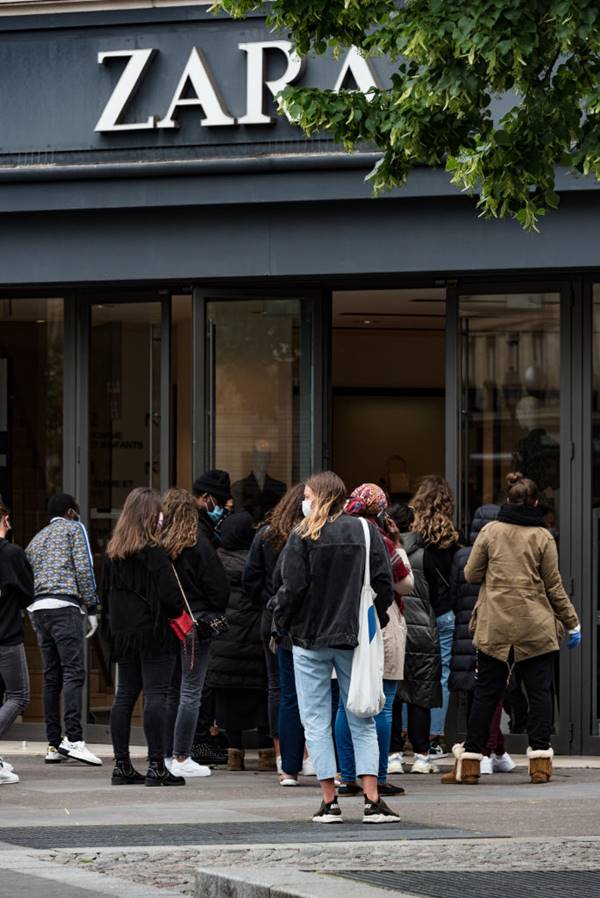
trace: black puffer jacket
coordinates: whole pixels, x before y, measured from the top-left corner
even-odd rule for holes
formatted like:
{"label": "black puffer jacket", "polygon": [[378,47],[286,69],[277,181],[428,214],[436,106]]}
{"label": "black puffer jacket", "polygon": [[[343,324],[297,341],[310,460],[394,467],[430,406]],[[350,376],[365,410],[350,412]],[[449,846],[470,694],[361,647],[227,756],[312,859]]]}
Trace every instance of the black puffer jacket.
{"label": "black puffer jacket", "polygon": [[475,687],[476,653],[469,627],[471,616],[479,594],[479,585],[466,583],[464,571],[476,539],[483,527],[497,518],[500,509],[498,505],[490,505],[481,506],[476,512],[473,519],[470,540],[471,546],[458,551],[454,558],[450,582],[450,596],[456,617],[449,682],[449,690],[453,692],[462,691],[473,691]]}
{"label": "black puffer jacket", "polygon": [[226,613],[230,628],[211,643],[207,685],[213,688],[267,689],[267,677],[265,660],[260,628],[262,609],[252,606],[246,596],[243,584],[243,578],[248,552],[244,550],[231,551],[220,548],[218,554],[228,577],[230,588],[229,602]]}
{"label": "black puffer jacket", "polygon": [[404,673],[404,679],[399,683],[398,692],[399,700],[426,708],[438,708],[442,703],[440,647],[435,615],[429,600],[429,591],[424,569],[424,546],[419,534],[409,533],[402,536],[403,545],[408,555],[414,575],[415,585],[412,594],[404,597],[404,615],[407,626],[407,638]]}
{"label": "black puffer jacket", "polygon": [[[353,648],[358,644],[360,598],[364,579],[366,552],[364,531],[360,519],[345,514],[325,524],[317,540],[303,539],[294,531],[290,537],[282,558],[282,584],[274,600],[274,622],[277,630],[289,633],[293,644],[307,649],[324,647]],[[378,531],[372,526],[369,531],[371,584],[376,596],[374,603],[381,625],[386,626],[389,620],[387,610],[394,598],[392,572],[386,547]]]}
{"label": "black puffer jacket", "polygon": [[273,576],[280,554],[266,537],[269,527],[265,526],[258,531],[252,543],[246,564],[244,576],[245,591],[249,602],[255,607],[261,609],[262,613],[261,630],[263,643],[268,643],[271,637],[273,612],[267,607],[276,592],[273,580]]}

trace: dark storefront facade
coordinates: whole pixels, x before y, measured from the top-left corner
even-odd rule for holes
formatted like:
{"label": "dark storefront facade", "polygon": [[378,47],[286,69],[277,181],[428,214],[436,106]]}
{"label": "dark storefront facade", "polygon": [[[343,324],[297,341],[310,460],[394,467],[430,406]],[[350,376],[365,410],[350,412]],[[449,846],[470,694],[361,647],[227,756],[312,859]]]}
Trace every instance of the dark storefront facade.
{"label": "dark storefront facade", "polygon": [[[0,492],[13,509],[16,540],[24,545],[43,524],[47,493],[60,488],[77,493],[90,531],[99,574],[106,538],[128,491],[139,484],[190,486],[193,474],[210,465],[230,470],[237,504],[260,516],[289,484],[324,466],[334,466],[352,487],[362,480],[382,481],[395,494],[406,496],[425,472],[445,473],[457,491],[459,521],[466,532],[475,507],[498,498],[506,472],[518,465],[542,485],[559,540],[563,576],[584,623],[583,651],[562,655],[557,678],[557,747],[562,751],[600,753],[599,635],[600,501],[600,204],[594,185],[560,176],[561,206],[536,235],[525,235],[514,222],[481,222],[471,201],[454,191],[443,172],[417,170],[403,190],[373,201],[365,177],[376,158],[368,149],[349,157],[325,138],[308,141],[288,121],[275,117],[273,95],[287,82],[359,88],[386,81],[383,63],[367,64],[354,54],[299,62],[259,16],[241,24],[210,15],[202,5],[179,8],[19,16],[0,18],[0,272]],[[106,645],[96,638],[88,651],[87,739],[105,739],[114,683]],[[37,649],[29,639],[33,701],[16,730],[25,738],[41,733],[41,670]]]}

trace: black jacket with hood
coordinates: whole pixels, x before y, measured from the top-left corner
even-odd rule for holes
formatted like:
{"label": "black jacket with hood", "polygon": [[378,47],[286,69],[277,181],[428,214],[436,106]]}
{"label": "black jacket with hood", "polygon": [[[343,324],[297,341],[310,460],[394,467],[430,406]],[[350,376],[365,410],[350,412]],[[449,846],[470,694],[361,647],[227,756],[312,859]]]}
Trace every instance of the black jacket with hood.
{"label": "black jacket with hood", "polygon": [[450,582],[450,597],[456,617],[449,681],[449,690],[453,692],[460,691],[473,691],[475,687],[476,653],[469,627],[471,616],[479,594],[479,585],[466,583],[464,571],[476,539],[483,527],[497,519],[501,507],[490,504],[481,507],[475,512],[471,527],[470,546],[459,550],[454,558]]}
{"label": "black jacket with hood", "polygon": [[[359,609],[364,576],[366,553],[364,532],[360,519],[344,514],[334,521],[325,523],[317,540],[303,539],[295,532],[291,535],[282,558],[282,582],[274,601],[274,623],[278,630],[289,633],[293,644],[305,648],[354,648],[358,643]],[[371,538],[370,562],[372,587],[376,595],[375,606],[382,627],[388,624],[387,610],[394,598],[392,573],[387,551],[379,533],[372,526],[369,531]]]}
{"label": "black jacket with hood", "polygon": [[407,638],[404,671],[404,679],[398,684],[398,700],[425,708],[433,708],[440,707],[442,703],[440,646],[435,613],[430,603],[428,583],[424,568],[425,547],[420,536],[415,533],[402,534],[402,542],[411,564],[415,582],[412,594],[403,598],[404,606],[404,616],[407,626]]}
{"label": "black jacket with hood", "polygon": [[0,538],[0,645],[18,645],[24,641],[23,617],[23,610],[33,602],[34,590],[34,577],[32,568],[22,548],[9,542],[5,538]]}

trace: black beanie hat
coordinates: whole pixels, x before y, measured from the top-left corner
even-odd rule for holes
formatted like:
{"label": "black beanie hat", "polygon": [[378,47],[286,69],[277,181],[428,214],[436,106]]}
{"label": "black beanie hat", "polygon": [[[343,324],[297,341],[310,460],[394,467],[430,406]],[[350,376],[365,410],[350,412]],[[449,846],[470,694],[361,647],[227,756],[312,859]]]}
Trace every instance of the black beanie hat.
{"label": "black beanie hat", "polygon": [[231,486],[229,474],[222,470],[216,469],[214,470],[209,470],[197,477],[193,484],[192,491],[194,496],[200,496],[204,494],[208,494],[221,501],[226,502],[231,496]]}

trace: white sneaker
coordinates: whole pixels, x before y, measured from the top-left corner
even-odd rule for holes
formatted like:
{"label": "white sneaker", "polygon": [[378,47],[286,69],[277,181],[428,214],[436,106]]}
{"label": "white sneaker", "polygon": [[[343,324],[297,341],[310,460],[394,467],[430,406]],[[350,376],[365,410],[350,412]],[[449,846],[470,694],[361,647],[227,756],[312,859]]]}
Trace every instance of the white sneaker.
{"label": "white sneaker", "polygon": [[7,770],[10,772],[14,772],[14,768],[12,764],[0,757],[0,766],[2,766]]}
{"label": "white sneaker", "polygon": [[279,780],[280,786],[285,787],[297,787],[299,784],[297,779],[290,775],[282,773]]}
{"label": "white sneaker", "polygon": [[173,776],[186,777],[206,777],[211,776],[212,772],[209,767],[198,764],[189,757],[180,763],[176,758],[173,758],[169,771]]}
{"label": "white sneaker", "polygon": [[404,753],[398,752],[389,755],[388,764],[388,774],[404,774],[403,763],[404,763],[403,754]]}
{"label": "white sneaker", "polygon": [[439,769],[436,765],[432,764],[428,755],[423,755],[415,754],[415,760],[411,768],[410,773],[415,774],[435,774],[439,773]]}
{"label": "white sneaker", "polygon": [[58,752],[65,757],[73,759],[92,766],[102,766],[103,762],[88,749],[84,741],[72,742],[64,738],[58,748]]}
{"label": "white sneaker", "polygon": [[310,757],[306,757],[303,762],[301,773],[304,776],[316,776],[316,772],[313,764]]}
{"label": "white sneaker", "polygon": [[507,773],[513,771],[517,766],[509,754],[506,752],[500,756],[496,756],[493,752],[491,758],[494,772],[503,772]]}
{"label": "white sneaker", "polygon": [[492,758],[484,755],[480,762],[480,775],[491,775],[494,771],[493,767]]}
{"label": "white sneaker", "polygon": [[170,771],[174,760],[172,756],[170,757],[165,757],[164,761],[166,769]]}
{"label": "white sneaker", "polygon": [[8,770],[4,764],[0,764],[0,785],[19,783],[19,776],[12,771],[13,770]]}
{"label": "white sneaker", "polygon": [[55,746],[48,745],[47,752],[44,761],[47,764],[56,764],[60,763],[66,759],[64,755],[59,752]]}

